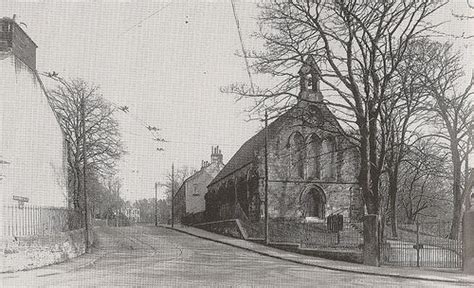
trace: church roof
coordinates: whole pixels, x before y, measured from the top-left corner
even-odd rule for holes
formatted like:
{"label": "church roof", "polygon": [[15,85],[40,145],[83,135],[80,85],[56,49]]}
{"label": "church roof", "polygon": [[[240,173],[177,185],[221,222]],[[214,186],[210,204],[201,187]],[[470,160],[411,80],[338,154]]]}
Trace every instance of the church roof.
{"label": "church roof", "polygon": [[[260,149],[264,147],[265,135],[265,127],[244,143],[228,162],[220,172],[216,176],[209,185],[213,184],[233,173],[237,170],[251,163],[255,160],[256,156],[256,152]],[[276,131],[279,126],[278,123],[282,121],[284,117],[288,112],[279,117],[274,121],[267,126],[269,139],[276,134]]]}
{"label": "church roof", "polygon": [[[264,148],[265,134],[265,127],[244,143],[223,168],[211,182],[208,186],[212,185],[232,174],[236,171],[253,162],[256,158],[256,153],[260,150]],[[281,126],[285,120],[289,120],[299,105],[296,105],[280,116],[267,126],[268,132],[268,139],[272,139],[276,135],[277,135]],[[329,126],[336,127],[334,126],[340,127],[335,117],[325,104],[317,104],[319,105],[310,104],[318,107],[322,117]]]}

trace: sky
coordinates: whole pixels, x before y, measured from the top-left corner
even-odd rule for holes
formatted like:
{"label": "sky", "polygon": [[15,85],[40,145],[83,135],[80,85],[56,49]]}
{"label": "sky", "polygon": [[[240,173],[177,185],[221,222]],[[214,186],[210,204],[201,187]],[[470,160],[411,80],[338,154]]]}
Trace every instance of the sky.
{"label": "sky", "polygon": [[[17,21],[26,23],[25,30],[38,46],[37,53],[37,68],[39,72],[55,71],[65,78],[82,78],[86,81],[100,85],[102,94],[111,102],[129,107],[130,114],[117,114],[128,153],[121,159],[119,175],[124,183],[122,195],[127,201],[154,197],[154,182],[164,183],[173,162],[176,167],[187,166],[199,169],[202,160],[210,160],[211,147],[219,145],[224,156],[224,162],[228,161],[241,145],[263,126],[260,121],[247,121],[248,116],[244,110],[252,104],[247,100],[237,102],[234,96],[220,93],[220,88],[235,82],[249,82],[243,58],[234,55],[241,47],[230,0],[226,1],[18,1],[1,0],[0,5],[0,17],[16,15]],[[453,20],[451,11],[461,14],[474,14],[467,4],[473,0],[459,0],[452,3],[436,16],[441,21],[452,21],[443,27],[445,32],[459,34],[473,32],[472,21]],[[257,28],[256,19],[258,12],[256,1],[235,0],[236,10],[242,31],[244,45],[256,45],[250,36]],[[474,57],[472,41],[458,41],[459,47],[466,58],[467,72],[474,68],[471,61]],[[161,128],[160,136],[169,142],[157,144],[145,128],[145,124]],[[164,188],[160,187],[159,197],[163,197]],[[163,147],[162,152],[156,150]]]}

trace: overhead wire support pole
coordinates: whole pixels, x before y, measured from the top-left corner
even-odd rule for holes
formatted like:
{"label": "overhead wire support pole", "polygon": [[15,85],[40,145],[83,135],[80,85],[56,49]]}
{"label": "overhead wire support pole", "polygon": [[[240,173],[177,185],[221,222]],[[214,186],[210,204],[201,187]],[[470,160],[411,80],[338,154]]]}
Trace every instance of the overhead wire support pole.
{"label": "overhead wire support pole", "polygon": [[155,216],[155,226],[158,226],[158,221],[157,204],[157,192],[158,184],[159,183],[155,182],[155,193],[154,206],[155,210],[154,208]]}
{"label": "overhead wire support pole", "polygon": [[250,66],[248,60],[247,55],[244,44],[241,30],[240,25],[236,11],[234,0],[231,0],[231,3],[236,24],[239,38],[244,59],[250,83],[251,88],[251,92],[254,93],[254,86],[253,81],[250,70]]}
{"label": "overhead wire support pole", "polygon": [[174,227],[174,194],[174,162],[172,165],[172,173],[171,190],[171,227]]}
{"label": "overhead wire support pole", "polygon": [[265,244],[269,245],[269,225],[268,204],[268,114],[266,110],[265,112],[265,125],[264,132],[265,130],[264,137],[264,154],[265,178],[265,182],[264,186],[265,192],[264,206],[265,214]]}
{"label": "overhead wire support pole", "polygon": [[87,167],[86,160],[86,140],[85,117],[85,99],[83,94],[81,99],[81,103],[82,137],[82,142],[83,166],[82,181],[82,185],[84,201],[84,209],[85,227],[84,225],[85,231],[85,252],[89,254],[89,231],[88,202],[87,198],[86,179],[86,165]]}

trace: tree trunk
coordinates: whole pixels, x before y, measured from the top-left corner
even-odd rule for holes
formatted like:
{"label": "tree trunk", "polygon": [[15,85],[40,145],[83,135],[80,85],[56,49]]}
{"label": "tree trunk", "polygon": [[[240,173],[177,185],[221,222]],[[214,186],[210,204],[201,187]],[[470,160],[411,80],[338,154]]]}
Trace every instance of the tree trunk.
{"label": "tree trunk", "polygon": [[453,215],[450,234],[450,239],[458,239],[460,229],[461,219],[462,204],[461,189],[461,176],[462,164],[457,145],[457,141],[456,143],[452,143],[451,148],[452,159],[453,165],[453,204],[454,202],[453,211]]}
{"label": "tree trunk", "polygon": [[360,125],[361,140],[360,151],[360,161],[359,180],[359,184],[362,190],[362,194],[367,210],[367,214],[378,214],[378,208],[372,192],[370,182],[370,171],[371,167],[369,157],[369,135],[367,127],[364,123]]}
{"label": "tree trunk", "polygon": [[389,176],[389,187],[388,191],[389,195],[390,217],[392,234],[393,237],[397,237],[397,230],[396,203],[396,199],[398,187],[397,182],[397,177],[395,171],[392,171],[394,172],[388,174]]}
{"label": "tree trunk", "polygon": [[370,168],[369,175],[370,179],[371,205],[372,205],[370,214],[375,214],[380,215],[380,204],[379,189],[380,173],[380,169],[378,165],[377,136],[377,119],[376,114],[371,107],[369,114],[369,129],[368,133],[369,145],[369,161]]}

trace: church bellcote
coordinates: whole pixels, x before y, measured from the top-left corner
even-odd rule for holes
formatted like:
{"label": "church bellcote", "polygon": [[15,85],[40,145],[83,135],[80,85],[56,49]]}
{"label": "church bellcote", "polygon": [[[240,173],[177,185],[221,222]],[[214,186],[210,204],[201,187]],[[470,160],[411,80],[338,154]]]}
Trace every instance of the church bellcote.
{"label": "church bellcote", "polygon": [[299,98],[309,101],[315,102],[319,102],[323,100],[323,96],[320,89],[320,72],[315,60],[312,56],[308,56],[303,65],[300,69],[298,73],[300,78],[300,87]]}

